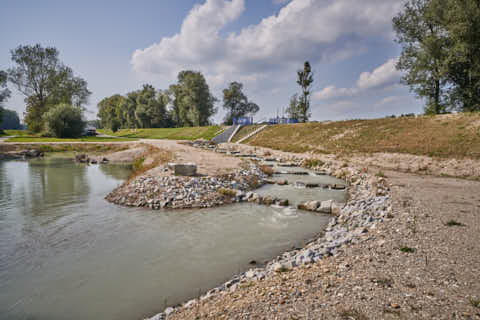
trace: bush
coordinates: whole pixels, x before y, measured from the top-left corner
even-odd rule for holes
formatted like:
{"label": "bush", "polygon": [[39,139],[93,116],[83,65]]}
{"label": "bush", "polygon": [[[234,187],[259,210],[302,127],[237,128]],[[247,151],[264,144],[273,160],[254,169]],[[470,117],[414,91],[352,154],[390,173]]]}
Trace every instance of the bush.
{"label": "bush", "polygon": [[82,111],[80,107],[77,107],[66,104],[60,104],[51,108],[43,115],[43,119],[46,133],[54,136],[58,138],[73,138],[81,136],[84,133],[85,123],[82,118]]}

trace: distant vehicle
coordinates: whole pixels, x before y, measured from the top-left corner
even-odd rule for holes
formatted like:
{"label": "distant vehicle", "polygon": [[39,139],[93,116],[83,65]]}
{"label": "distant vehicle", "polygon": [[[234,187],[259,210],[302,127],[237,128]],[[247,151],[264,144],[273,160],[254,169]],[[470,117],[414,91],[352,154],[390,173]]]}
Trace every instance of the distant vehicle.
{"label": "distant vehicle", "polygon": [[96,128],[94,127],[89,126],[84,129],[84,134],[82,135],[87,136],[95,136],[97,135],[96,130]]}

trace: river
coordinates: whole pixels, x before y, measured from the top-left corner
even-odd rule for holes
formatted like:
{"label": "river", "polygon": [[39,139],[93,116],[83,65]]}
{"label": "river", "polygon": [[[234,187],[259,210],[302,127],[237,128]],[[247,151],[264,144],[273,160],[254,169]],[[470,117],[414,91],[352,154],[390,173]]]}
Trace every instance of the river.
{"label": "river", "polygon": [[[226,281],[234,274],[247,270],[251,260],[263,262],[294,246],[301,246],[305,240],[315,235],[327,225],[330,216],[282,208],[267,207],[246,203],[211,209],[172,211],[153,211],[144,209],[118,207],[104,200],[105,195],[128,177],[130,170],[129,166],[75,164],[70,159],[49,157],[27,161],[0,161],[0,319],[141,319],[162,311],[164,306],[179,303]],[[323,190],[300,190],[293,187],[267,186],[259,191],[265,193],[286,192],[293,201],[306,192],[314,198],[345,200],[346,192]],[[329,177],[314,177],[321,183],[339,182]]]}

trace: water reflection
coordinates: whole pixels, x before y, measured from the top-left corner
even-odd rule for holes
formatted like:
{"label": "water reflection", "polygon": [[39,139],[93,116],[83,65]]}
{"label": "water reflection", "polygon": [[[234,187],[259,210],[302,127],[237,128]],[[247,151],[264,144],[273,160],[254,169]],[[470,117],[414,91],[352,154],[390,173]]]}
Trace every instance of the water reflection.
{"label": "water reflection", "polygon": [[196,295],[200,288],[205,289],[218,285],[240,271],[247,269],[251,260],[264,261],[318,233],[328,222],[329,216],[298,211],[286,208],[273,208],[246,203],[233,206],[202,210],[160,211],[118,207],[105,201],[104,197],[131,173],[126,167],[76,164],[67,159],[41,159],[32,161],[9,161],[0,163],[0,319],[139,319],[160,312],[166,299],[169,304],[175,304]]}

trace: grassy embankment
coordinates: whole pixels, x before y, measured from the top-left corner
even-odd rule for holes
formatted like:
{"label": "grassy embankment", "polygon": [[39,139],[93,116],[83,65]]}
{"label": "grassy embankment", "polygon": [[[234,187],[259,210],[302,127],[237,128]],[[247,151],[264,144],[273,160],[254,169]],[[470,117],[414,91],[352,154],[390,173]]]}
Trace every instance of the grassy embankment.
{"label": "grassy embankment", "polygon": [[25,130],[5,130],[5,136],[13,136],[5,141],[10,142],[112,142],[133,141],[138,139],[130,138],[124,138],[102,137],[89,136],[77,138],[61,138],[43,137],[39,134],[30,133],[29,131]]}
{"label": "grassy embankment", "polygon": [[236,142],[247,136],[262,126],[263,125],[247,125],[249,126],[244,126],[240,128],[240,129],[237,133],[232,140],[232,142]]}
{"label": "grassy embankment", "polygon": [[436,157],[471,158],[480,159],[480,114],[463,114],[431,116],[361,120],[340,121],[336,122],[281,125],[270,126],[245,142],[251,145],[292,152],[305,152],[343,154],[362,153],[403,153]]}
{"label": "grassy embankment", "polygon": [[128,144],[83,144],[79,143],[77,144],[48,144],[44,145],[40,144],[24,144],[20,145],[10,144],[0,144],[0,153],[3,152],[15,151],[24,150],[37,150],[43,152],[49,153],[64,152],[82,152],[92,154],[103,154],[109,152],[115,152],[125,150],[129,148]]}
{"label": "grassy embankment", "polygon": [[205,127],[194,127],[172,128],[167,128],[135,129],[123,129],[114,133],[108,130],[97,130],[100,132],[109,135],[125,138],[157,139],[182,140],[191,140],[202,139],[211,140],[221,130],[221,126],[207,126]]}

